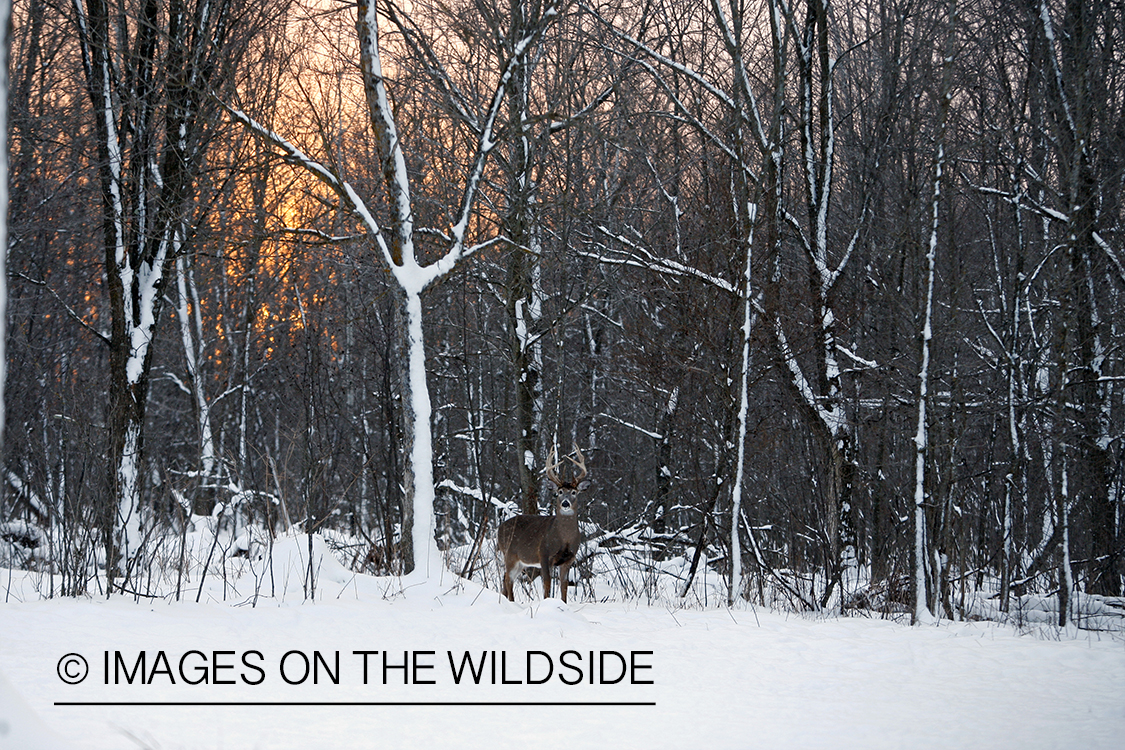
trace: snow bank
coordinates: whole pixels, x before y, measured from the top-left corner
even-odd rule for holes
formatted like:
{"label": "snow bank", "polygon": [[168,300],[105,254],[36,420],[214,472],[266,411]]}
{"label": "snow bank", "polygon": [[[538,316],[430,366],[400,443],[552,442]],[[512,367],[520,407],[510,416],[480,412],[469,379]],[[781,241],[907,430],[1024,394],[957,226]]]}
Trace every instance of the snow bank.
{"label": "snow bank", "polygon": [[72,746],[48,728],[7,679],[0,671],[0,748],[16,750],[64,750]]}
{"label": "snow bank", "polygon": [[[918,629],[884,620],[803,618],[750,609],[675,609],[632,602],[586,603],[535,599],[513,605],[493,591],[446,575],[426,581],[353,575],[313,543],[313,567],[319,571],[315,602],[297,596],[309,560],[306,536],[276,541],[271,565],[224,584],[207,579],[202,601],[13,600],[0,605],[0,665],[15,688],[0,695],[5,712],[21,700],[73,746],[95,749],[142,746],[162,749],[250,747],[264,750],[369,747],[497,748],[531,742],[541,747],[871,748],[1118,748],[1125,733],[1125,640],[1095,633],[1049,641],[990,623],[950,623]],[[83,654],[90,668],[87,680],[69,685],[59,677],[60,660],[68,654]],[[270,577],[285,582],[272,597],[257,582]],[[13,590],[34,591],[22,573],[12,571]]]}

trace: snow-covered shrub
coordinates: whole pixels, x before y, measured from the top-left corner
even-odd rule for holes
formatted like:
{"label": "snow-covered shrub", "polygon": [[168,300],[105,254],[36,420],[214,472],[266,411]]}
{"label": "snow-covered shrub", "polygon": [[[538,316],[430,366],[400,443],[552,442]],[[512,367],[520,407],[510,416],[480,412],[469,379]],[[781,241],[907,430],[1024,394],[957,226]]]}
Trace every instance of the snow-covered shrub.
{"label": "snow-covered shrub", "polygon": [[48,535],[36,524],[22,520],[14,520],[0,524],[0,567],[20,569],[38,569],[49,557]]}

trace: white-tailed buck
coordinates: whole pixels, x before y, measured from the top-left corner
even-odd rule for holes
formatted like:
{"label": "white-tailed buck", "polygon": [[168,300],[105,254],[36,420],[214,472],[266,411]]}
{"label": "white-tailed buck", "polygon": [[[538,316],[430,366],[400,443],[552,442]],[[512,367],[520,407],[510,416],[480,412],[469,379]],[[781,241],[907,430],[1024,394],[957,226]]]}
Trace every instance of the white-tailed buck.
{"label": "white-tailed buck", "polygon": [[503,522],[497,531],[497,547],[503,558],[505,571],[502,592],[513,602],[513,574],[525,567],[538,567],[542,578],[544,599],[549,597],[551,588],[551,566],[560,567],[561,598],[566,603],[569,570],[578,550],[581,540],[577,514],[577,495],[589,485],[584,457],[575,443],[574,450],[577,458],[566,456],[577,468],[577,475],[569,481],[562,480],[556,471],[563,461],[555,461],[556,451],[552,450],[547,462],[546,475],[555,485],[555,514],[550,516],[530,515],[518,515]]}

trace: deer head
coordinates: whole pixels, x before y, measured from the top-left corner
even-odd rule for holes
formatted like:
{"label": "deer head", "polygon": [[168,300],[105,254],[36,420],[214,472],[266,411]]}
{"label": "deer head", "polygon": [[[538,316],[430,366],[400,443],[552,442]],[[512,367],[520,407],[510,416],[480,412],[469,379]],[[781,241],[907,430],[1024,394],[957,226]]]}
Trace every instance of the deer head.
{"label": "deer head", "polygon": [[573,463],[577,470],[577,475],[569,481],[561,480],[556,470],[562,464],[561,460],[555,461],[556,452],[553,448],[548,458],[546,469],[546,476],[556,485],[555,494],[556,513],[560,515],[573,515],[576,511],[578,494],[589,486],[589,482],[586,478],[587,474],[584,457],[575,442],[573,446],[577,458],[569,456],[564,457]]}
{"label": "deer head", "polygon": [[574,452],[577,457],[565,456],[576,468],[576,476],[570,480],[562,480],[557,472],[563,460],[556,460],[556,450],[552,450],[547,460],[546,475],[555,485],[554,514],[550,516],[518,515],[500,524],[497,535],[498,550],[503,557],[505,570],[503,586],[504,595],[514,602],[512,574],[525,567],[539,567],[542,579],[544,598],[549,598],[551,587],[551,567],[556,565],[560,567],[561,598],[566,603],[569,570],[582,540],[577,518],[578,496],[589,484],[583,455],[575,443]]}

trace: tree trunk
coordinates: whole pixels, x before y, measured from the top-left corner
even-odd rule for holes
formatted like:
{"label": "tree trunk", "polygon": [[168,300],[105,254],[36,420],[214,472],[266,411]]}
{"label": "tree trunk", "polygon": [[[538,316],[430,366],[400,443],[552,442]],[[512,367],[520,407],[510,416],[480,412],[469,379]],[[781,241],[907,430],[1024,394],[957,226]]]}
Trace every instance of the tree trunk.
{"label": "tree trunk", "polygon": [[223,8],[191,8],[182,0],[171,0],[165,11],[157,0],[144,0],[135,19],[117,18],[104,0],[76,0],[73,7],[84,68],[87,94],[92,106],[102,201],[102,221],[106,279],[110,305],[110,405],[107,459],[109,497],[100,517],[106,546],[108,592],[139,544],[145,415],[154,342],[164,302],[163,290],[188,231],[186,225],[191,212],[191,193],[206,150],[207,116],[200,109],[199,92],[210,88],[215,77],[231,72],[210,65],[211,54],[221,54],[232,28]]}
{"label": "tree trunk", "polygon": [[923,320],[920,333],[921,355],[917,409],[917,427],[915,435],[914,526],[912,569],[912,595],[913,601],[912,624],[928,624],[935,619],[928,602],[926,572],[929,540],[926,527],[926,467],[929,443],[927,417],[931,397],[930,390],[931,344],[933,336],[935,265],[939,231],[943,173],[945,166],[945,138],[951,89],[951,75],[953,39],[954,0],[950,0],[940,87],[938,91],[938,118],[933,165],[932,189],[930,199],[930,222],[925,260],[925,294],[922,313]]}
{"label": "tree trunk", "polygon": [[8,217],[9,198],[8,194],[9,174],[8,135],[9,84],[8,67],[10,43],[11,0],[0,0],[0,148],[0,213],[0,248],[5,249],[0,255],[0,450],[3,446],[5,415],[4,395],[7,375],[7,300],[8,294],[7,279]]}
{"label": "tree trunk", "polygon": [[[525,514],[539,514],[539,474],[536,468],[542,412],[541,355],[538,341],[541,312],[541,293],[539,286],[540,229],[538,225],[537,188],[533,168],[533,145],[530,135],[532,119],[529,102],[533,68],[529,63],[518,70],[507,93],[508,118],[513,131],[508,150],[506,195],[508,204],[502,227],[511,244],[507,288],[507,305],[510,351],[516,410],[515,448],[520,486],[520,504]],[[533,19],[529,18],[525,0],[510,0],[509,54],[514,53],[510,46],[525,35]]]}
{"label": "tree trunk", "polygon": [[1070,611],[1070,597],[1074,584],[1070,555],[1069,512],[1070,508],[1068,474],[1064,464],[1061,482],[1061,490],[1058,494],[1058,513],[1061,532],[1061,558],[1058,579],[1058,627],[1065,627],[1068,623]]}
{"label": "tree trunk", "polygon": [[1122,576],[1117,567],[1119,554],[1114,503],[1109,495],[1109,437],[1103,414],[1103,397],[1107,386],[1101,382],[1101,328],[1090,265],[1100,251],[1095,238],[1098,221],[1098,185],[1094,159],[1094,142],[1097,111],[1110,108],[1107,102],[1094,99],[1107,91],[1103,79],[1107,74],[1095,49],[1098,18],[1111,11],[1101,2],[1066,0],[1060,34],[1056,36],[1047,0],[1040,0],[1034,10],[1045,60],[1033,61],[1044,69],[1060,172],[1059,200],[1062,205],[1067,234],[1066,299],[1064,314],[1069,317],[1065,384],[1073,422],[1071,453],[1074,507],[1084,509],[1091,531],[1087,548],[1087,589],[1091,594],[1120,595]]}

